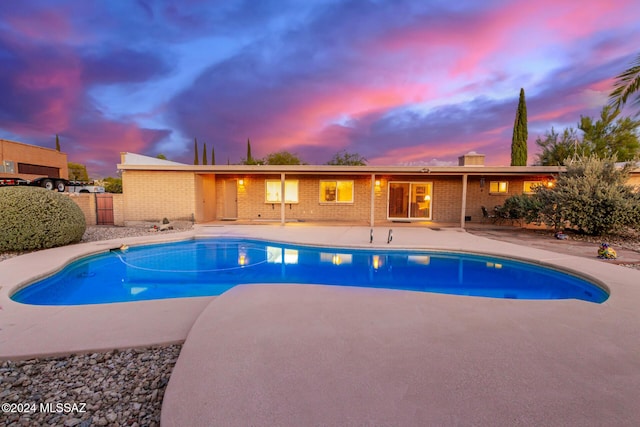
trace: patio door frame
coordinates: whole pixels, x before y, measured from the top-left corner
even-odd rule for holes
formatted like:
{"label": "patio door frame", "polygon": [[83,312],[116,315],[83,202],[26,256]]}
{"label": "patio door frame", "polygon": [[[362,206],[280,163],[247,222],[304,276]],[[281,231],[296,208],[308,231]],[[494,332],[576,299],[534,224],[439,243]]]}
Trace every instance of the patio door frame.
{"label": "patio door frame", "polygon": [[[387,205],[386,212],[387,220],[394,221],[430,221],[433,217],[433,181],[394,181],[390,180],[387,184]],[[408,184],[409,186],[407,206],[407,217],[394,217],[390,216],[391,198],[391,184]],[[424,195],[429,197],[429,217],[415,217],[411,216],[411,210],[412,201],[415,197],[414,193],[416,186],[427,186],[428,190]]]}

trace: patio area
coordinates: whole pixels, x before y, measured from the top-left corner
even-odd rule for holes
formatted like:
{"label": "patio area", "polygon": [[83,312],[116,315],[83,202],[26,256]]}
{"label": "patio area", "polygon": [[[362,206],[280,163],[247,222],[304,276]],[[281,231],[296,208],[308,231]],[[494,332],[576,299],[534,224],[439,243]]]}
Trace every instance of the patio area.
{"label": "patio area", "polygon": [[[164,397],[161,425],[637,425],[640,418],[636,395],[640,384],[640,312],[640,272],[589,258],[489,239],[455,228],[393,227],[393,242],[385,243],[389,226],[374,228],[374,243],[369,245],[369,228],[360,226],[326,226],[297,223],[281,225],[243,225],[215,223],[185,233],[85,244],[34,253],[0,262],[2,320],[0,324],[0,356],[4,359],[185,342]],[[464,251],[526,259],[572,270],[606,283],[612,295],[603,305],[574,300],[541,301],[507,300],[385,290],[342,288],[304,285],[240,286],[218,297],[70,307],[35,307],[15,303],[7,297],[19,285],[59,268],[61,264],[83,254],[160,239],[179,239],[197,235],[250,237],[278,241],[336,246],[413,248]]]}

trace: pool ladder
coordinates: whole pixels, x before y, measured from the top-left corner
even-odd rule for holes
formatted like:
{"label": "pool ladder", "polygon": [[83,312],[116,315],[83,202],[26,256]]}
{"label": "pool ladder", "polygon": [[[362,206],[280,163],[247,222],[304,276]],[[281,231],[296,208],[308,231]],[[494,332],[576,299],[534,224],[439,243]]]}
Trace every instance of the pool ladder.
{"label": "pool ladder", "polygon": [[[393,233],[392,229],[389,229],[387,241],[387,245],[388,244],[392,241],[393,237]],[[369,243],[372,243],[373,241],[373,228],[371,228],[370,231],[370,239]]]}

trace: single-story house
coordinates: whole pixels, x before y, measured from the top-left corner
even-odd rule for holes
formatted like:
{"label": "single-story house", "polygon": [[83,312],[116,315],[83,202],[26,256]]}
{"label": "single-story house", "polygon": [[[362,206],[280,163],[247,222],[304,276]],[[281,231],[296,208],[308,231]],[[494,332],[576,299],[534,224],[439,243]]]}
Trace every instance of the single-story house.
{"label": "single-story house", "polygon": [[[286,222],[291,221],[345,221],[373,225],[388,222],[423,222],[464,226],[466,222],[483,222],[483,205],[490,211],[511,195],[531,192],[536,185],[553,185],[556,176],[564,168],[556,166],[484,167],[484,155],[471,152],[460,157],[458,166],[433,167],[387,166],[269,165],[189,165],[123,152],[117,169],[122,170],[125,222],[187,219],[200,223],[225,220],[262,221]],[[632,178],[634,185],[640,184],[640,169],[636,169]]]}

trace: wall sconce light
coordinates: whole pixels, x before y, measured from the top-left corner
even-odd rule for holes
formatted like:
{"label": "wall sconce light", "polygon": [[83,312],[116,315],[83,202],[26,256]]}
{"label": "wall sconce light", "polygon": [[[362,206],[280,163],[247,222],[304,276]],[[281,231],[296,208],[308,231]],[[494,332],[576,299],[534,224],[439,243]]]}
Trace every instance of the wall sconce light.
{"label": "wall sconce light", "polygon": [[379,180],[375,180],[375,187],[378,189],[380,189],[381,183],[381,181]]}
{"label": "wall sconce light", "polygon": [[485,184],[485,178],[480,178],[480,187],[481,189],[484,188]]}
{"label": "wall sconce light", "polygon": [[245,182],[244,184],[244,179],[240,179],[239,178],[238,183],[240,186],[244,186]]}

